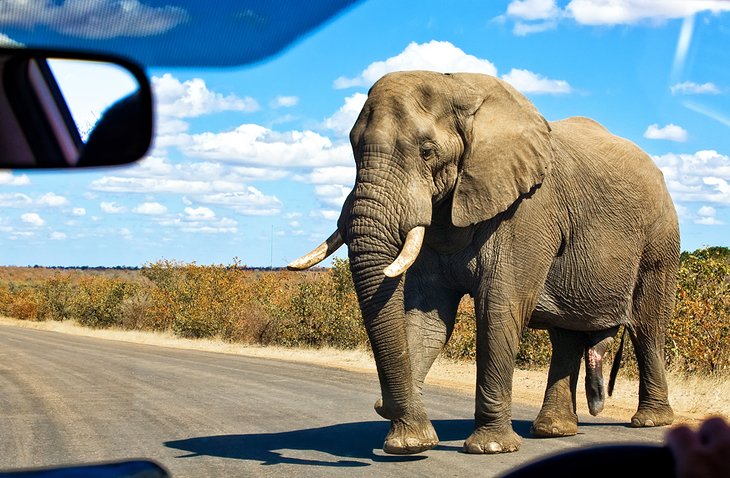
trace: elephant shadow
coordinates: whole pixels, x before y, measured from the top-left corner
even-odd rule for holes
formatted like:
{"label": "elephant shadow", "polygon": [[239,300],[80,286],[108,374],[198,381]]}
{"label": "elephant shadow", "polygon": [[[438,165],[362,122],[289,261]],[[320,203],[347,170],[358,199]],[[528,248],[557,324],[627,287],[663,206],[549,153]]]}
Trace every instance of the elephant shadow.
{"label": "elephant shadow", "polygon": [[[290,464],[341,467],[358,467],[369,466],[370,462],[397,462],[416,461],[426,459],[425,455],[400,456],[383,454],[380,450],[383,440],[389,429],[389,421],[368,421],[338,424],[323,427],[273,433],[207,436],[164,442],[165,446],[190,453],[180,457],[209,456],[254,461],[258,461],[261,465]],[[433,424],[442,442],[463,441],[473,430],[474,420],[434,420]],[[529,436],[530,421],[513,420],[513,426],[516,432],[524,437]],[[335,458],[333,460],[296,457],[312,450],[315,456],[328,455]],[[436,449],[461,449],[461,442],[458,446],[441,444]]]}

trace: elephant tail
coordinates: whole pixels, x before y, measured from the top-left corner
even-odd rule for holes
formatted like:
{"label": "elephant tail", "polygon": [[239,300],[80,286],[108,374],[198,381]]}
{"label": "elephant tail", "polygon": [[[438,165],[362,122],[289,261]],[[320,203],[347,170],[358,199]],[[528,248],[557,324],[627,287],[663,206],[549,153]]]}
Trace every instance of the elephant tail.
{"label": "elephant tail", "polygon": [[622,354],[626,335],[626,328],[624,327],[621,337],[618,349],[613,359],[612,367],[610,373],[607,393],[610,397],[612,394],[618,372],[621,365]]}

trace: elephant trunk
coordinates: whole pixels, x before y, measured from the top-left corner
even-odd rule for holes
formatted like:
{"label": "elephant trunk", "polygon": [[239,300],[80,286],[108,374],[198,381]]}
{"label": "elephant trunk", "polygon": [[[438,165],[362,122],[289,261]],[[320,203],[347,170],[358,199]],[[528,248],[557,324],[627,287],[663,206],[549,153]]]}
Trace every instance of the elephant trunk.
{"label": "elephant trunk", "polygon": [[352,200],[345,212],[344,231],[347,239],[351,271],[362,314],[378,370],[382,396],[382,405],[375,405],[380,416],[393,420],[415,418],[421,413],[425,413],[413,396],[413,381],[407,340],[402,273],[412,264],[418,254],[423,238],[424,227],[430,223],[430,193],[406,192],[403,188],[413,183],[389,156],[394,151],[384,152],[372,147],[370,153],[362,156]]}
{"label": "elephant trunk", "polygon": [[382,396],[382,404],[377,412],[388,419],[395,420],[402,418],[412,411],[407,408],[413,403],[412,396],[413,384],[409,354],[407,345],[402,276],[389,278],[382,272],[396,259],[397,249],[384,252],[379,241],[371,233],[364,233],[378,228],[372,220],[359,216],[353,223],[349,246],[350,266],[363,318],[373,352],[378,372]]}

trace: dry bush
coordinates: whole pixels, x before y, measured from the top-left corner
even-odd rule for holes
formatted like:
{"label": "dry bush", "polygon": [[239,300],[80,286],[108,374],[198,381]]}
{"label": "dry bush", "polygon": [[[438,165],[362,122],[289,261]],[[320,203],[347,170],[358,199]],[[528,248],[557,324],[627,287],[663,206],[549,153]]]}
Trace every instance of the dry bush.
{"label": "dry bush", "polygon": [[274,302],[268,297],[270,288],[279,290],[280,283],[268,277],[257,277],[242,269],[237,261],[227,266],[199,266],[194,263],[186,264],[170,261],[159,261],[143,267],[142,274],[153,285],[150,292],[151,302],[147,310],[153,328],[160,330],[171,330],[177,335],[188,338],[206,338],[217,337],[226,340],[250,343],[259,341],[270,319],[269,309]]}
{"label": "dry bush", "polygon": [[36,290],[30,287],[18,287],[14,288],[10,287],[9,301],[5,306],[5,311],[8,316],[22,320],[37,321],[40,307],[41,300]]}
{"label": "dry bush", "polygon": [[323,273],[309,273],[308,279],[293,287],[288,304],[282,309],[274,312],[275,322],[270,339],[271,343],[288,346],[302,346],[348,348],[356,348],[365,345],[367,340],[352,282],[348,261],[334,259],[333,268]]}
{"label": "dry bush", "polygon": [[80,278],[71,305],[72,318],[82,325],[95,328],[104,328],[120,325],[121,305],[126,298],[134,294],[137,284],[119,279],[100,276],[90,276]]}
{"label": "dry bush", "polygon": [[76,292],[73,284],[69,275],[57,272],[49,278],[39,282],[36,286],[40,300],[39,320],[50,320],[61,321],[69,319],[73,313],[73,299]]}
{"label": "dry bush", "polygon": [[472,299],[466,295],[461,301],[458,308],[456,320],[453,332],[447,343],[442,353],[447,357],[454,359],[470,359],[474,360],[476,356],[476,327],[474,307]]}
{"label": "dry bush", "polygon": [[[164,260],[147,265],[140,271],[118,276],[115,272],[59,272],[51,270],[8,268],[0,270],[0,313],[25,320],[62,320],[73,318],[85,325],[96,327],[118,326],[131,329],[172,331],[183,337],[214,337],[236,342],[301,346],[352,348],[368,345],[347,260],[334,259],[332,269],[301,273],[243,270],[238,262],[225,266],[202,266]],[[721,373],[730,367],[730,250],[726,248],[710,248],[682,254],[675,311],[667,330],[666,361],[671,369],[692,374]],[[459,306],[454,331],[443,353],[450,358],[474,360],[476,352],[476,330],[473,303],[467,296]],[[548,365],[550,358],[550,343],[546,332],[525,328],[516,361],[519,367],[536,367]],[[636,374],[635,356],[627,339],[623,359],[626,374]]]}
{"label": "dry bush", "polygon": [[677,298],[674,315],[668,326],[666,348],[666,364],[673,370],[691,373],[716,373],[730,371],[730,300],[730,249],[717,247],[696,250],[692,253],[683,253],[677,289]]}
{"label": "dry bush", "polygon": [[132,330],[155,330],[154,321],[151,312],[153,305],[153,298],[149,286],[145,287],[141,286],[134,293],[126,296],[122,301],[120,305],[119,316],[119,326],[125,329]]}

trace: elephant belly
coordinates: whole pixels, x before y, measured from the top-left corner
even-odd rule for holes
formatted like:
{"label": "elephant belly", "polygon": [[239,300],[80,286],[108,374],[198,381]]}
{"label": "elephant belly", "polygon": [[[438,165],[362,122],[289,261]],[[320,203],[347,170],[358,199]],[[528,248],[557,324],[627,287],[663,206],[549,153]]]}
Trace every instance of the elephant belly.
{"label": "elephant belly", "polygon": [[556,262],[551,269],[546,284],[538,297],[538,301],[529,323],[530,327],[539,328],[558,327],[571,330],[588,331],[602,330],[629,322],[631,317],[632,297],[636,275],[636,266],[629,264],[601,263],[596,261],[589,267],[573,267],[569,261]]}

